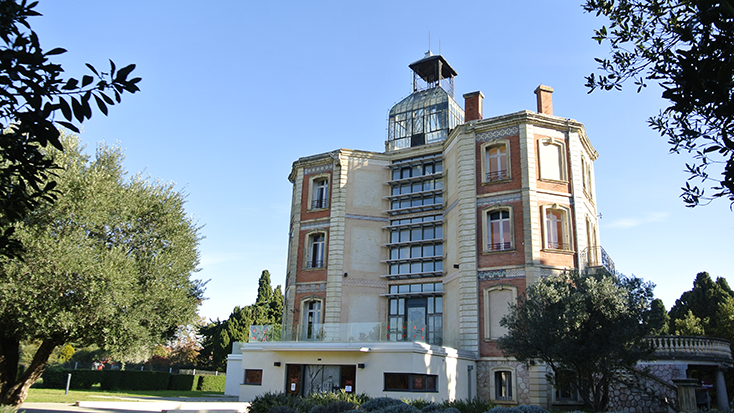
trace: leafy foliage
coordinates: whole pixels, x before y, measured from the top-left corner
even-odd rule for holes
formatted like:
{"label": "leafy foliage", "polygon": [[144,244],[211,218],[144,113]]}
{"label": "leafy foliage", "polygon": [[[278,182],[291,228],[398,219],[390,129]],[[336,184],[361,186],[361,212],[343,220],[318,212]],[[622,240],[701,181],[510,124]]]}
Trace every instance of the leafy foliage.
{"label": "leafy foliage", "polygon": [[[83,154],[77,137],[62,137],[66,152],[50,151],[49,156],[60,167],[56,180],[64,196],[36,210],[17,226],[16,234],[26,247],[23,259],[5,258],[0,261],[0,395],[1,404],[21,403],[29,386],[40,376],[52,351],[66,343],[96,344],[113,355],[124,355],[128,350],[152,346],[171,338],[179,326],[193,322],[203,294],[203,282],[189,278],[197,270],[199,229],[184,210],[185,197],[174,190],[171,183],[150,182],[138,175],[126,180],[120,148],[100,146],[93,161]],[[25,340],[38,340],[41,344],[24,375],[16,379],[19,343]]]}
{"label": "leafy foliage", "polygon": [[[704,188],[686,181],[681,195],[686,205],[692,207],[723,196],[734,204],[734,76],[734,5],[731,1],[703,0],[587,0],[583,6],[586,11],[607,17],[611,23],[595,31],[594,39],[600,43],[610,41],[611,58],[597,58],[601,75],[591,74],[586,78],[589,91],[620,89],[625,82],[633,81],[639,91],[650,81],[657,82],[663,89],[662,97],[671,103],[665,110],[649,119],[650,126],[667,138],[673,152],[689,152],[694,154],[694,161],[686,166],[690,179],[710,183],[713,194],[706,196]],[[710,165],[724,165],[720,177],[711,176],[708,169]]]}
{"label": "leafy foliage", "polygon": [[59,194],[54,181],[48,179],[54,172],[54,165],[51,160],[43,156],[41,149],[49,144],[58,149],[62,149],[60,134],[53,121],[73,131],[79,131],[75,123],[81,123],[93,115],[91,100],[101,112],[107,115],[109,106],[120,103],[123,93],[137,93],[140,78],[129,78],[136,65],[129,65],[118,69],[111,60],[109,71],[102,72],[87,64],[90,73],[79,80],[73,78],[63,79],[63,68],[49,59],[66,52],[63,48],[57,48],[44,52],[37,35],[31,29],[28,18],[41,15],[34,9],[38,2],[29,3],[25,0],[0,0],[0,38],[4,44],[0,46],[0,134],[0,255],[15,256],[22,252],[22,243],[14,234],[14,223],[19,222],[45,202],[54,200]]}
{"label": "leafy foliage", "polygon": [[463,413],[483,413],[494,407],[494,403],[490,400],[483,400],[478,397],[475,397],[471,399],[457,399],[445,401],[439,405],[445,410],[452,409],[456,409]]}
{"label": "leafy foliage", "polygon": [[734,295],[725,278],[720,277],[713,281],[707,272],[700,272],[695,278],[692,289],[683,293],[670,310],[670,319],[675,328],[675,334],[686,335],[696,335],[717,337],[734,340]]}
{"label": "leafy foliage", "polygon": [[498,340],[499,347],[507,354],[522,362],[541,360],[551,367],[556,377],[571,372],[571,381],[588,407],[594,411],[605,411],[609,399],[609,386],[614,370],[635,365],[637,361],[646,357],[652,352],[651,345],[643,339],[650,331],[650,325],[644,322],[648,316],[652,299],[652,285],[634,277],[614,276],[603,273],[585,275],[575,271],[542,279],[528,288],[526,296],[520,296],[500,323],[508,329],[508,333]]}
{"label": "leafy foliage", "polygon": [[201,327],[199,332],[202,337],[203,347],[200,353],[199,364],[222,371],[226,369],[226,358],[232,351],[233,342],[247,342],[249,338],[251,325],[264,325],[281,324],[283,307],[283,297],[280,286],[271,288],[269,271],[265,270],[261,274],[258,284],[258,293],[255,304],[243,307],[236,306],[228,319],[223,321],[217,320]]}

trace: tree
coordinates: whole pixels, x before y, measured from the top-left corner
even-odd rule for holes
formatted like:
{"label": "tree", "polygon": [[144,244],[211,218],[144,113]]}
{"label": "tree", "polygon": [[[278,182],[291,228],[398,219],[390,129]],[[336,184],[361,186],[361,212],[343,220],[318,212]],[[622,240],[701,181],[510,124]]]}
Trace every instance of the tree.
{"label": "tree", "polygon": [[0,0],[0,38],[4,43],[0,48],[0,213],[0,255],[17,256],[22,250],[22,244],[14,234],[15,228],[13,224],[20,221],[45,202],[53,201],[58,195],[55,181],[47,179],[55,174],[54,165],[40,150],[49,144],[62,151],[60,134],[53,121],[75,132],[80,132],[73,122],[81,123],[93,115],[90,102],[93,98],[98,109],[107,116],[109,106],[120,102],[122,93],[137,93],[139,78],[127,79],[136,65],[129,65],[118,70],[111,60],[109,72],[100,72],[91,65],[86,64],[91,73],[78,80],[74,78],[64,79],[62,67],[48,60],[66,51],[58,47],[44,53],[37,36],[31,29],[28,18],[41,15],[34,10],[37,2],[28,3],[24,0]]}
{"label": "tree", "polygon": [[734,293],[729,286],[725,278],[719,277],[714,281],[706,271],[697,274],[691,290],[684,292],[671,309],[669,314],[672,323],[675,327],[676,334],[687,335],[697,335],[718,337],[730,340],[734,340],[734,333],[732,329],[734,317]]}
{"label": "tree", "polygon": [[670,318],[662,300],[656,298],[651,303],[651,308],[645,321],[646,323],[650,325],[652,335],[663,335],[668,334],[670,327],[669,329]]}
{"label": "tree", "polygon": [[274,288],[271,287],[269,270],[263,270],[258,282],[258,294],[255,303],[249,306],[236,307],[225,321],[216,320],[202,327],[199,331],[203,339],[203,348],[200,353],[200,363],[221,371],[225,370],[227,356],[232,353],[232,346],[234,342],[249,342],[251,325],[263,325],[282,324],[283,296],[280,285]]}
{"label": "tree", "polygon": [[651,345],[643,339],[650,331],[650,326],[644,322],[650,310],[653,285],[634,277],[615,276],[599,274],[586,276],[578,272],[570,272],[561,275],[544,278],[529,287],[525,296],[518,297],[517,303],[510,306],[509,313],[499,322],[508,329],[508,333],[497,341],[502,352],[522,362],[539,360],[549,365],[554,373],[547,378],[554,384],[559,379],[577,389],[581,398],[592,411],[605,411],[609,398],[609,385],[614,371],[620,368],[633,366],[652,352]]}
{"label": "tree", "polygon": [[[586,78],[589,91],[619,89],[628,81],[633,81],[639,92],[650,81],[657,82],[663,89],[662,96],[671,103],[665,110],[649,119],[649,125],[667,139],[673,153],[692,152],[694,161],[686,166],[689,177],[683,188],[682,198],[687,206],[692,207],[723,197],[734,203],[734,58],[734,3],[730,0],[587,0],[583,7],[586,11],[606,16],[611,22],[595,32],[594,39],[601,43],[608,39],[612,57],[597,60],[601,74],[597,76],[593,73]],[[693,179],[709,185],[714,192],[708,195],[697,184],[691,185]],[[713,165],[723,165],[721,176],[710,175],[709,168]]]}
{"label": "tree", "polygon": [[[83,154],[77,137],[61,137],[66,151],[50,150],[48,155],[59,168],[56,179],[62,195],[55,203],[41,206],[16,225],[16,233],[25,248],[22,259],[0,257],[0,404],[18,405],[26,397],[28,388],[41,376],[52,350],[66,343],[95,344],[112,355],[123,355],[128,351],[163,343],[175,334],[178,326],[193,322],[203,294],[203,283],[191,278],[198,264],[199,229],[184,210],[185,196],[175,191],[171,183],[151,182],[138,175],[128,179],[122,164],[123,156],[119,148],[100,145],[93,160]],[[41,343],[23,375],[17,377],[19,344],[30,339]]]}

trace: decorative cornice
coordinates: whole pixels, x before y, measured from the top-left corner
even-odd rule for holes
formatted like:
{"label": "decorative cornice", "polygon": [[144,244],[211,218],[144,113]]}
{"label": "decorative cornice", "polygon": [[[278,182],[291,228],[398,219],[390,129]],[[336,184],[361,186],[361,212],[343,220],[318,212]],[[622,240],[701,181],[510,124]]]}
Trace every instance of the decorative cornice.
{"label": "decorative cornice", "polygon": [[315,284],[311,283],[313,284],[297,284],[296,287],[296,293],[322,292],[326,291],[326,283],[321,283]]}
{"label": "decorative cornice", "polygon": [[525,277],[525,270],[522,268],[512,268],[510,269],[503,269],[483,271],[478,271],[477,274],[478,279],[483,281],[486,280],[502,278],[518,278]]}
{"label": "decorative cornice", "polygon": [[505,203],[521,201],[522,199],[522,193],[515,193],[513,194],[506,194],[501,196],[493,197],[486,197],[478,198],[476,203],[477,207],[481,207],[498,204]]}
{"label": "decorative cornice", "polygon": [[343,280],[342,285],[347,286],[367,287],[387,289],[388,284],[385,280],[375,279],[356,278],[352,277],[348,277]]}
{"label": "decorative cornice", "polygon": [[483,142],[497,139],[509,136],[518,135],[519,133],[519,126],[515,125],[516,126],[512,126],[479,133],[476,134],[476,142]]}
{"label": "decorative cornice", "polygon": [[319,222],[303,223],[300,226],[300,231],[308,231],[316,229],[325,229],[330,227],[330,222],[328,221],[317,221]]}
{"label": "decorative cornice", "polygon": [[323,164],[321,165],[304,168],[304,175],[309,175],[315,173],[328,171],[333,170],[333,165],[334,164],[331,163],[327,164]]}
{"label": "decorative cornice", "polygon": [[381,217],[371,216],[352,214],[345,214],[345,218],[350,219],[362,220],[373,221],[381,222],[385,223],[389,223],[389,219],[386,217]]}

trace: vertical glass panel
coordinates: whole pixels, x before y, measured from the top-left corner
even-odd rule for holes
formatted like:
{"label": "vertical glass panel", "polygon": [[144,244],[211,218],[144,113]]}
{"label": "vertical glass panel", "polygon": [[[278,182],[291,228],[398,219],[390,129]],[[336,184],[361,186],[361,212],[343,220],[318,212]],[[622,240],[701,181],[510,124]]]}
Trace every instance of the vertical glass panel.
{"label": "vertical glass panel", "polygon": [[410,252],[409,247],[405,246],[406,247],[401,247],[399,250],[399,258],[402,259],[406,259],[410,258]]}
{"label": "vertical glass panel", "polygon": [[414,177],[423,176],[422,165],[414,165],[412,168],[412,176]]}
{"label": "vertical glass panel", "polygon": [[436,262],[435,260],[434,267],[435,267],[434,271],[443,271],[443,263],[441,260],[437,260]]}
{"label": "vertical glass panel", "polygon": [[400,179],[400,169],[393,169],[392,172],[392,180],[396,180]]}
{"label": "vertical glass panel", "polygon": [[391,264],[390,267],[390,275],[397,275],[399,272],[399,268],[398,264]]}
{"label": "vertical glass panel", "polygon": [[400,232],[395,230],[392,230],[390,236],[391,234],[391,238],[390,242],[392,243],[396,243],[400,241]]}
{"label": "vertical glass panel", "polygon": [[391,195],[399,195],[400,191],[400,187],[396,186],[393,186],[391,191]]}
{"label": "vertical glass panel", "polygon": [[400,200],[400,208],[406,208],[410,207],[410,200],[409,198],[405,198]]}
{"label": "vertical glass panel", "polygon": [[409,184],[402,184],[400,188],[400,193],[403,194],[409,194],[411,191],[411,185]]}
{"label": "vertical glass panel", "polygon": [[442,301],[443,301],[442,297],[435,297],[435,308],[434,312],[437,313],[435,314],[442,313]]}
{"label": "vertical glass panel", "polygon": [[[397,299],[391,299],[390,302],[390,314],[393,315],[397,314]],[[392,290],[392,287],[391,288]]]}
{"label": "vertical glass panel", "polygon": [[421,284],[412,284],[411,283],[410,288],[411,293],[418,293],[422,292]]}
{"label": "vertical glass panel", "polygon": [[412,234],[412,240],[414,241],[418,241],[423,239],[421,228],[420,227],[418,228],[414,228],[411,230]]}
{"label": "vertical glass panel", "polygon": [[418,263],[411,263],[411,268],[410,272],[414,274],[419,273],[422,271],[422,267],[420,262],[416,262]]}
{"label": "vertical glass panel", "polygon": [[435,197],[434,203],[438,204],[442,204],[443,202],[443,198],[442,194],[437,194]]}
{"label": "vertical glass panel", "polygon": [[423,218],[419,217],[418,218],[414,218],[409,221],[412,223],[421,223],[423,220]]}
{"label": "vertical glass panel", "polygon": [[436,225],[435,228],[435,238],[438,239],[443,239],[443,229],[442,225]]}
{"label": "vertical glass panel", "polygon": [[441,161],[437,161],[435,165],[435,172],[438,173],[442,172],[443,170],[442,166],[442,162]]}
{"label": "vertical glass panel", "polygon": [[411,176],[411,168],[409,167],[403,167],[401,170],[401,179],[410,178]]}
{"label": "vertical glass panel", "polygon": [[397,286],[395,285],[391,285],[389,290],[391,294],[393,294],[397,293]]}
{"label": "vertical glass panel", "polygon": [[393,200],[391,203],[391,209],[396,209],[400,208],[400,201],[398,200]]}
{"label": "vertical glass panel", "polygon": [[435,268],[434,263],[429,261],[430,262],[424,262],[423,265],[423,271],[426,272],[430,272],[435,271]]}
{"label": "vertical glass panel", "polygon": [[408,274],[410,269],[410,267],[408,263],[404,263],[399,265],[399,274]]}
{"label": "vertical glass panel", "polygon": [[443,180],[441,179],[436,179],[435,182],[435,189],[443,189]]}
{"label": "vertical glass panel", "polygon": [[391,248],[390,251],[390,259],[394,260],[399,258],[399,250],[396,248]]}
{"label": "vertical glass panel", "polygon": [[443,245],[441,244],[436,244],[434,247],[434,256],[439,256],[439,257],[443,256]]}
{"label": "vertical glass panel", "polygon": [[398,301],[398,314],[400,315],[404,315],[405,299],[401,298]]}
{"label": "vertical glass panel", "polygon": [[409,285],[405,284],[403,284],[398,286],[398,292],[401,293],[408,293],[410,288]]}
{"label": "vertical glass panel", "polygon": [[418,258],[422,256],[422,250],[421,246],[412,246],[411,249],[411,258]]}
{"label": "vertical glass panel", "polygon": [[436,283],[434,284],[435,291],[439,292],[443,291],[443,284],[440,282]]}
{"label": "vertical glass panel", "polygon": [[427,300],[427,313],[429,314],[433,314],[434,312],[434,297],[428,297]]}
{"label": "vertical glass panel", "polygon": [[434,245],[424,245],[422,248],[422,252],[424,257],[429,257],[434,256],[434,252],[435,250]]}
{"label": "vertical glass panel", "polygon": [[426,339],[426,320],[425,307],[409,307],[407,317],[407,333],[409,338],[413,341],[419,341],[424,342]]}
{"label": "vertical glass panel", "polygon": [[400,242],[405,242],[410,241],[410,230],[408,229],[403,229],[401,230],[400,231]]}
{"label": "vertical glass panel", "polygon": [[418,197],[412,199],[411,206],[415,207],[423,205],[423,201],[422,198]]}
{"label": "vertical glass panel", "polygon": [[412,192],[420,192],[423,190],[423,186],[421,182],[414,182],[412,185]]}
{"label": "vertical glass panel", "polygon": [[433,174],[434,172],[434,164],[432,163],[427,163],[429,164],[424,164],[424,171],[426,175]]}
{"label": "vertical glass panel", "polygon": [[426,283],[424,284],[423,285],[423,291],[426,292],[433,292],[434,290],[434,283]]}
{"label": "vertical glass panel", "polygon": [[423,228],[423,239],[427,239],[426,240],[430,239],[434,239],[435,235],[434,227],[430,226]]}

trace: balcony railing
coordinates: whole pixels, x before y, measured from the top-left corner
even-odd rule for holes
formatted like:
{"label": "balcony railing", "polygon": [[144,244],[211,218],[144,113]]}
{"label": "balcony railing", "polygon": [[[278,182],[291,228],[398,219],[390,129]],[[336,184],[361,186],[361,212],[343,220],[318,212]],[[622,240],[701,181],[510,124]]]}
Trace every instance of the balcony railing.
{"label": "balcony railing", "polygon": [[615,264],[611,258],[601,246],[586,247],[581,253],[579,259],[582,269],[590,267],[604,267],[610,274],[615,275]]}
{"label": "balcony railing", "polygon": [[728,340],[711,337],[683,336],[654,336],[648,338],[652,343],[655,350],[654,357],[661,359],[675,359],[680,360],[687,359],[698,360],[705,359],[715,361],[732,361],[731,344]]}
{"label": "balcony railing", "polygon": [[507,170],[497,170],[499,171],[494,171],[486,173],[486,182],[491,182],[503,180],[510,178]]}
{"label": "balcony railing", "polygon": [[[254,325],[250,327],[249,342],[324,342],[337,343],[360,342],[366,343],[396,341],[422,342],[430,344],[437,344],[449,347],[459,348],[461,343],[460,337],[447,336],[446,332],[435,332],[432,336],[424,335],[426,340],[416,339],[412,335],[397,334],[389,329],[387,323],[372,322],[370,323],[331,323],[312,325]],[[432,343],[428,337],[439,337],[440,343]]]}
{"label": "balcony railing", "polygon": [[314,199],[312,200],[311,209],[323,209],[328,207],[328,201],[325,197],[321,199]]}

